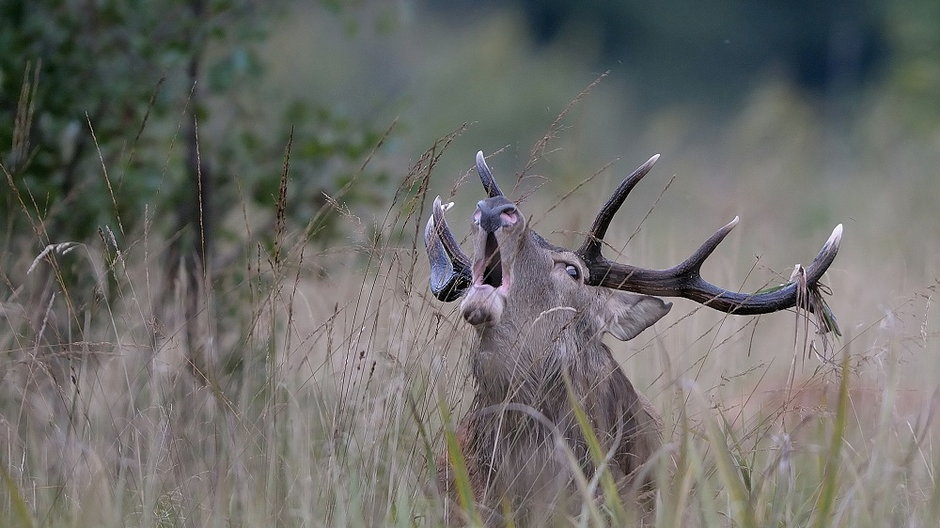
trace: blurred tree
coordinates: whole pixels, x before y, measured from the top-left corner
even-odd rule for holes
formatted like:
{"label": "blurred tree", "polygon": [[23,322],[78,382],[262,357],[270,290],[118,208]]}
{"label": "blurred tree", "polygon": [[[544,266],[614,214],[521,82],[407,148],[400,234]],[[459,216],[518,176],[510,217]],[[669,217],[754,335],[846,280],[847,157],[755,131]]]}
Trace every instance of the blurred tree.
{"label": "blurred tree", "polygon": [[[291,168],[307,175],[291,193],[324,211],[333,208],[324,196],[333,196],[355,177],[368,184],[345,194],[344,201],[365,201],[385,173],[365,173],[362,162],[381,139],[386,126],[353,121],[331,110],[328,102],[269,100],[261,114],[246,108],[244,95],[264,71],[254,49],[266,36],[267,25],[287,3],[252,0],[170,0],[159,2],[116,0],[0,0],[0,124],[0,154],[5,182],[0,188],[0,218],[5,224],[7,245],[18,244],[19,251],[2,252],[8,263],[31,245],[50,262],[35,307],[46,307],[58,290],[67,299],[61,340],[85,335],[83,312],[96,308],[103,292],[114,294],[117,288],[103,288],[86,268],[41,249],[62,241],[86,242],[99,236],[111,258],[128,249],[144,228],[169,241],[169,250],[162,254],[167,284],[184,287],[186,333],[193,365],[202,370],[200,341],[211,341],[211,329],[196,326],[214,279],[213,267],[233,260],[213,258],[222,220],[240,209],[224,206],[244,200],[272,213],[271,223],[253,231],[254,241],[235,245],[238,252],[259,242],[270,249],[274,235],[274,210],[285,203],[278,189],[288,135],[295,124]],[[321,215],[314,234],[323,243],[338,234],[336,215]],[[310,206],[278,210],[295,227],[304,228],[312,215]],[[179,292],[165,287],[159,305],[166,306]],[[340,6],[324,1],[326,17],[343,10]],[[247,235],[231,233],[240,241]],[[120,281],[114,272],[108,280]]]}
{"label": "blurred tree", "polygon": [[[274,101],[264,110],[265,123],[258,123],[259,115],[245,110],[240,96],[264,70],[252,47],[265,37],[265,26],[283,4],[250,0],[178,0],[163,2],[52,0],[2,0],[0,14],[6,28],[0,34],[0,123],[0,158],[15,188],[4,185],[0,195],[0,217],[16,230],[25,222],[17,196],[21,195],[28,210],[55,238],[85,240],[103,225],[115,226],[118,236],[140,230],[145,204],[159,211],[177,210],[170,233],[178,232],[200,214],[205,225],[214,219],[213,203],[237,198],[234,186],[217,187],[218,179],[237,174],[248,190],[247,196],[264,205],[272,205],[290,125],[298,125],[294,164],[336,165],[311,193],[316,201],[342,187],[387,126],[356,122],[331,110],[327,102]],[[211,131],[213,120],[226,123],[225,141],[203,140],[198,153],[202,166],[196,166],[196,124]],[[325,13],[343,12],[335,2],[324,1]]]}
{"label": "blurred tree", "polygon": [[[246,29],[260,28],[260,11],[250,1],[224,0],[182,0],[156,3],[107,0],[92,3],[71,0],[17,1],[5,1],[0,9],[7,28],[0,36],[0,121],[17,126],[0,128],[0,145],[12,145],[1,158],[14,187],[4,186],[0,214],[15,227],[24,219],[16,195],[25,196],[26,211],[43,223],[42,243],[49,243],[46,233],[54,233],[57,240],[86,240],[101,225],[112,225],[119,236],[140,229],[145,203],[158,208],[180,198],[173,190],[184,185],[195,171],[191,161],[178,165],[181,154],[170,147],[179,140],[185,147],[194,147],[192,126],[196,115],[205,117],[200,68],[208,43],[245,39]],[[179,139],[179,127],[188,132]]]}
{"label": "blurred tree", "polygon": [[[10,239],[50,248],[64,241],[86,242],[97,233],[111,258],[127,248],[133,235],[154,219],[143,211],[175,212],[175,221],[156,221],[153,226],[174,228],[165,269],[172,284],[178,271],[187,286],[186,332],[192,339],[197,275],[206,270],[212,238],[212,174],[197,145],[197,117],[205,118],[201,69],[209,42],[243,41],[246,30],[260,27],[262,12],[249,0],[180,0],[164,2],[49,0],[32,2],[4,1],[0,13],[7,27],[0,37],[0,121],[14,126],[0,128],[0,145],[11,145],[0,157],[8,184],[3,187],[0,209]],[[100,283],[98,273],[88,271],[86,262],[42,249],[49,266],[41,266],[34,299],[26,306],[55,308],[61,312],[44,338],[52,345],[86,340],[88,316],[101,308],[101,296],[119,291]],[[110,286],[118,284],[117,273],[107,273]],[[28,226],[32,228],[33,236],[16,237]],[[12,259],[25,248],[3,254]],[[62,307],[53,303],[58,293]],[[34,317],[33,330],[40,328]]]}
{"label": "blurred tree", "polygon": [[940,105],[936,104],[940,96],[940,22],[940,2],[933,0],[913,0],[908,2],[887,4],[888,36],[892,48],[896,50],[897,60],[893,62],[889,72],[888,87],[900,104],[904,123],[914,125],[917,129],[940,133]]}
{"label": "blurred tree", "polygon": [[[142,128],[145,114],[163,115],[168,107],[166,97],[158,97],[162,72],[173,72],[185,59],[193,23],[170,21],[191,19],[186,1],[164,6],[148,3],[100,2],[91,7],[87,2],[53,1],[12,1],[3,2],[0,13],[6,27],[0,36],[0,119],[6,126],[0,127],[0,145],[12,146],[2,159],[19,193],[31,197],[27,205],[36,209],[30,212],[47,222],[46,229],[70,237],[86,238],[99,225],[112,222],[121,211],[115,210],[105,184],[89,125],[94,126],[104,160],[113,164],[124,148],[132,148],[127,137]],[[140,162],[131,158],[113,183],[113,189],[122,199],[115,202],[137,212],[140,185],[156,183],[140,177],[125,180],[123,172],[140,168]],[[6,185],[0,210],[6,220],[20,207]],[[27,86],[29,93],[21,98],[20,89]]]}
{"label": "blurred tree", "polygon": [[[688,100],[703,102],[720,110],[733,106],[760,82],[769,69],[782,70],[806,90],[822,93],[856,87],[878,75],[887,53],[883,7],[878,2],[841,0],[830,2],[803,0],[770,4],[764,3],[707,1],[690,3],[673,1],[649,2],[599,0],[576,2],[561,0],[515,0],[511,2],[486,2],[493,8],[513,5],[522,12],[533,39],[537,44],[576,47],[581,57],[601,69],[625,69],[628,75],[643,80],[634,84],[644,102],[650,104]],[[433,2],[439,9],[477,9],[481,2],[463,0],[454,2]]]}

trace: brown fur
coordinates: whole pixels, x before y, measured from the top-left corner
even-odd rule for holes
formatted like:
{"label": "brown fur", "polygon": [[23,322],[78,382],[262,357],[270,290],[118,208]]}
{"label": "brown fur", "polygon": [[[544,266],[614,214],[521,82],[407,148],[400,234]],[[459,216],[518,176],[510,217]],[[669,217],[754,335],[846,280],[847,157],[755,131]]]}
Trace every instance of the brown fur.
{"label": "brown fur", "polygon": [[[586,265],[574,253],[548,244],[529,231],[522,219],[495,232],[509,287],[509,293],[501,295],[489,287],[473,290],[464,297],[462,309],[468,320],[475,321],[479,343],[469,359],[477,390],[470,408],[458,425],[457,440],[466,465],[478,512],[488,525],[501,525],[509,521],[528,526],[552,525],[578,513],[585,497],[576,484],[576,470],[590,481],[598,468],[574,412],[574,401],[585,411],[592,433],[609,459],[608,466],[620,489],[625,504],[648,510],[649,505],[637,497],[653,488],[652,474],[643,467],[660,445],[660,422],[647,400],[638,394],[600,339],[606,331],[622,339],[629,339],[660,318],[671,306],[658,299],[583,284]],[[454,476],[445,456],[439,461],[439,485],[455,499]],[[475,225],[473,236],[478,239],[475,261],[482,259],[485,234]],[[576,265],[581,277],[572,277],[565,268]]]}

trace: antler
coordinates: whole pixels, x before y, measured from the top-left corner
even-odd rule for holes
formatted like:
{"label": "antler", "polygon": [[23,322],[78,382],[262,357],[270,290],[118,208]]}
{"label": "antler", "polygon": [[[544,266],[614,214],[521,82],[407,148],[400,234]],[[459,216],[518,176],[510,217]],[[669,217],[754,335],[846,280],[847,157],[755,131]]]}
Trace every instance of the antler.
{"label": "antler", "polygon": [[742,315],[767,313],[786,309],[801,304],[802,308],[814,311],[814,305],[805,302],[801,290],[802,285],[811,290],[818,289],[818,282],[835,258],[841,241],[842,225],[837,225],[817,256],[805,271],[805,280],[792,281],[781,287],[766,292],[750,294],[730,291],[708,283],[700,275],[701,266],[719,244],[738,223],[738,217],[720,229],[702,244],[695,253],[678,265],[664,270],[653,270],[636,267],[607,260],[601,253],[602,240],[614,215],[635,185],[649,172],[660,156],[656,154],[625,179],[597,215],[587,239],[577,252],[586,263],[589,270],[588,284],[658,296],[684,297],[720,311]]}
{"label": "antler", "polygon": [[[440,301],[449,302],[458,299],[472,282],[471,261],[463,252],[444,218],[444,212],[451,207],[452,203],[442,205],[439,195],[433,203],[432,212],[425,229],[425,243],[431,267],[430,290]],[[489,197],[502,196],[502,192],[495,181],[490,169],[487,165],[482,150],[476,154],[476,167],[483,186]]]}
{"label": "antler", "polygon": [[482,150],[479,150],[476,155],[476,165],[477,171],[485,190],[490,198],[503,195],[503,193],[497,185],[490,169],[486,163],[484,154]]}
{"label": "antler", "polygon": [[457,299],[471,283],[470,259],[464,254],[452,233],[444,217],[444,212],[454,204],[442,205],[439,195],[434,201],[432,208],[432,215],[429,219],[425,231],[425,243],[430,263],[431,274],[430,279],[430,290],[440,301],[449,302]]}
{"label": "antler", "polygon": [[601,258],[600,254],[602,242],[611,221],[628,195],[639,181],[648,174],[659,158],[660,154],[655,154],[646,162],[636,169],[631,175],[624,179],[601,209],[595,219],[590,232],[585,241],[577,252],[587,261],[589,257]]}

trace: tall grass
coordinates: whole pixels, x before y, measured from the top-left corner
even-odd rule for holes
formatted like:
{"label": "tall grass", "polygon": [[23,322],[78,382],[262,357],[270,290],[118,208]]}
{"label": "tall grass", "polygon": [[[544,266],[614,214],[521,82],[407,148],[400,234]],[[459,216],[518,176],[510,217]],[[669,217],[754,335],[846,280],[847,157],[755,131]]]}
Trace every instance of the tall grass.
{"label": "tall grass", "polygon": [[[206,275],[196,287],[166,279],[168,241],[146,230],[119,246],[114,240],[37,242],[17,233],[8,251],[0,337],[0,524],[15,526],[434,526],[443,523],[448,507],[435,488],[435,465],[454,441],[453,426],[473,391],[465,363],[475,338],[451,305],[442,305],[428,295],[421,234],[428,212],[436,166],[445,155],[473,160],[455,130],[411,163],[387,207],[370,218],[358,218],[338,205],[327,214],[343,214],[349,225],[373,224],[369,234],[344,247],[320,248],[309,240],[317,224],[291,231],[280,219],[292,203],[288,162],[271,211],[239,211],[246,230],[272,214],[278,226],[274,244],[234,243],[235,263]],[[929,266],[909,261],[938,257],[935,244],[898,256],[889,245],[883,261],[872,257],[874,233],[901,233],[895,240],[908,240],[909,219],[930,211],[904,211],[906,197],[918,190],[900,186],[876,207],[852,211],[851,199],[864,191],[814,187],[838,214],[848,213],[843,249],[828,277],[845,337],[827,344],[790,314],[735,319],[680,301],[668,318],[627,345],[611,343],[628,374],[665,415],[665,445],[653,469],[660,483],[652,523],[657,526],[917,526],[933,524],[940,511],[933,419],[938,341],[932,302],[938,283]],[[678,197],[697,196],[693,211],[678,216],[668,194],[647,221],[648,204],[637,204],[621,221],[621,241],[642,221],[628,247],[630,260],[646,265],[679,260],[709,231],[696,223],[724,223],[728,200],[693,182]],[[719,284],[756,289],[793,262],[777,258],[807,259],[829,232],[797,233],[752,214],[740,229],[755,232],[728,240],[705,271]],[[549,238],[578,230],[597,200],[566,191],[561,202],[536,194],[527,209],[552,212],[539,227]],[[782,191],[774,186],[743,206],[752,211],[777,211],[807,192],[796,188],[781,201]],[[591,502],[572,525],[597,526],[622,507]],[[773,264],[754,264],[753,246],[772,238]],[[773,154],[741,162],[775,169],[792,162]],[[199,306],[197,321],[186,320],[184,305],[194,298]],[[457,199],[483,195],[472,183]],[[194,324],[198,338],[195,344],[184,338]],[[875,170],[857,181],[877,182]],[[668,178],[647,185],[661,190]]]}

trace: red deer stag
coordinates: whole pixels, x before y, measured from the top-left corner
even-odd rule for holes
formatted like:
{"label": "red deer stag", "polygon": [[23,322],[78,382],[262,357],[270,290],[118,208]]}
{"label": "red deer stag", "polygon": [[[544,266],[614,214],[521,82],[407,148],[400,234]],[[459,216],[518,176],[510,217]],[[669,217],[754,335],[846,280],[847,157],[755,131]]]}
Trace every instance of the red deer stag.
{"label": "red deer stag", "polygon": [[[532,229],[517,205],[502,194],[481,152],[477,154],[476,167],[489,198],[479,201],[471,222],[472,259],[462,251],[444,218],[445,208],[437,197],[424,235],[431,266],[430,291],[445,303],[463,297],[460,310],[480,338],[469,360],[477,391],[469,411],[459,424],[457,438],[477,508],[491,525],[509,521],[501,517],[510,511],[515,524],[545,525],[577,511],[579,494],[573,472],[578,466],[590,479],[596,469],[584,432],[573,411],[573,401],[582,408],[609,461],[608,465],[625,500],[647,511],[649,501],[638,498],[652,490],[652,476],[641,468],[661,445],[659,416],[623,373],[600,337],[606,332],[620,340],[630,340],[665,315],[672,304],[650,295],[689,299],[730,314],[764,314],[798,306],[814,312],[824,308],[805,299],[820,294],[818,281],[837,255],[843,226],[837,226],[802,278],[770,291],[753,294],[730,292],[707,282],[699,275],[702,264],[738,222],[737,217],[705,241],[686,261],[666,270],[650,270],[608,260],[600,251],[611,219],[635,185],[649,172],[659,156],[654,156],[625,179],[600,210],[584,243],[574,251],[549,243]],[[440,485],[453,497],[455,484],[448,460],[439,465]]]}

